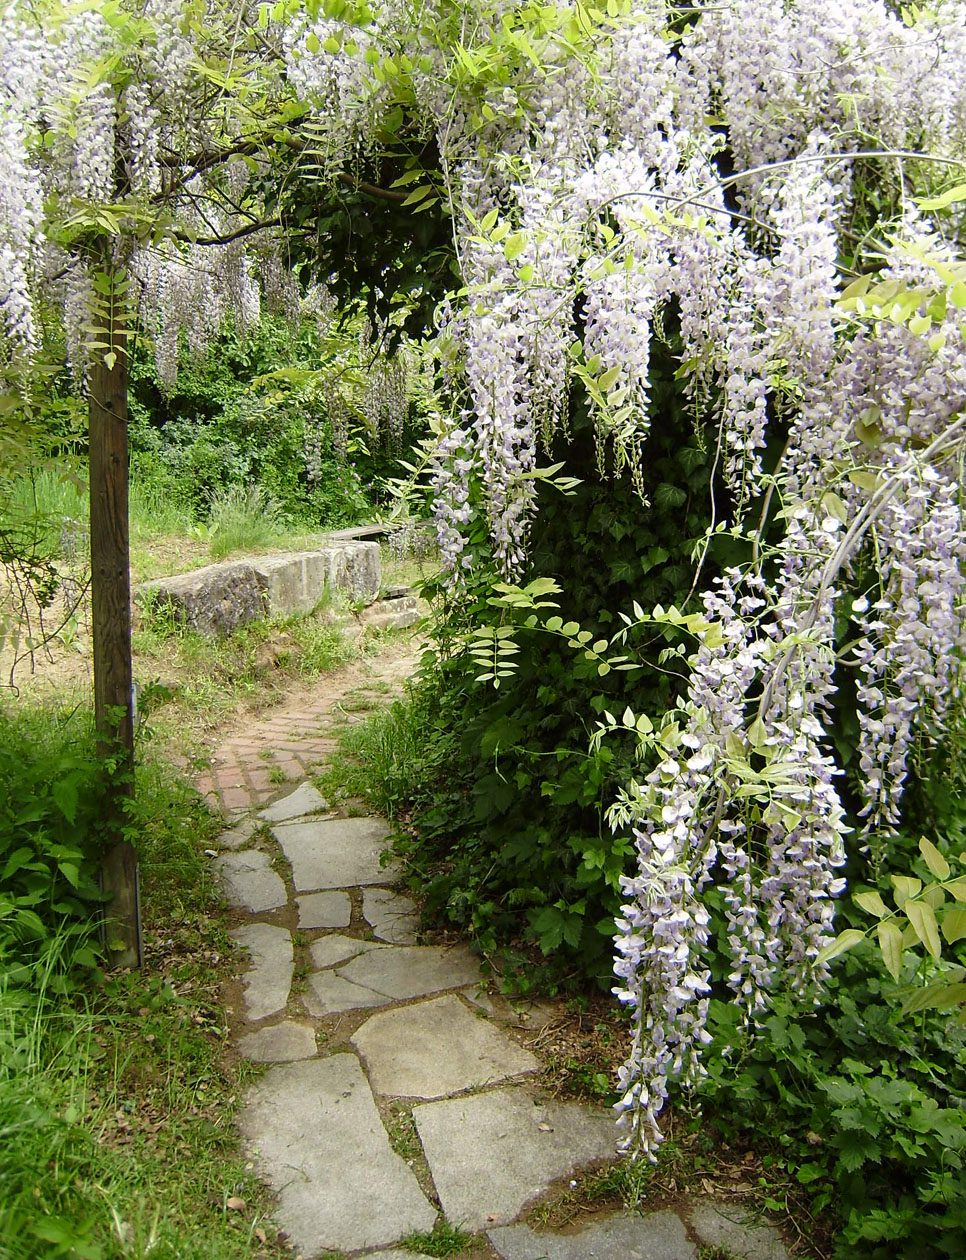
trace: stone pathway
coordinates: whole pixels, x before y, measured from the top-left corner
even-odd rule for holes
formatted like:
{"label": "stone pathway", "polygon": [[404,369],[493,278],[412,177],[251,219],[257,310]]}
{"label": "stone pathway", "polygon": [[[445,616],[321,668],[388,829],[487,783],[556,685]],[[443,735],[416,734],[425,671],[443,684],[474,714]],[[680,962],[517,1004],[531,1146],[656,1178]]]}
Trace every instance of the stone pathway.
{"label": "stone pathway", "polygon": [[256,736],[234,741],[248,809],[223,832],[213,858],[238,923],[232,934],[240,947],[238,989],[228,996],[238,1052],[268,1068],[245,1098],[239,1121],[258,1171],[278,1196],[277,1219],[303,1260],[333,1253],[393,1260],[419,1260],[421,1253],[400,1246],[409,1235],[430,1233],[440,1216],[475,1237],[473,1260],[698,1260],[701,1246],[736,1260],[789,1260],[774,1228],[742,1220],[734,1207],[705,1198],[645,1215],[622,1211],[563,1232],[537,1232],[521,1219],[529,1202],[582,1169],[614,1159],[615,1132],[611,1115],[578,1102],[549,1099],[538,1089],[539,1060],[512,1035],[519,1016],[502,999],[488,995],[477,962],[464,945],[442,948],[419,943],[414,905],[397,887],[401,871],[380,861],[387,829],[378,818],[338,816],[307,781],[267,807],[250,769],[264,743],[293,725],[287,744],[308,749],[303,768],[328,751],[317,730],[320,712],[307,705],[266,720]]}

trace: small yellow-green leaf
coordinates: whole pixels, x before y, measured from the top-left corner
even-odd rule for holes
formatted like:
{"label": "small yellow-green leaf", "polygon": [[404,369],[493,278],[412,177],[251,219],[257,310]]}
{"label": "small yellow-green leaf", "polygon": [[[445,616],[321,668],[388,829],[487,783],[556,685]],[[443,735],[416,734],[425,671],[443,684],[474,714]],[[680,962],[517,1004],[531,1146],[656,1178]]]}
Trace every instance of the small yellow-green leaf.
{"label": "small yellow-green leaf", "polygon": [[878,941],[884,964],[894,980],[898,981],[901,970],[901,964],[903,948],[902,941],[902,933],[894,920],[889,919],[879,923],[877,928]]}
{"label": "small yellow-green leaf", "polygon": [[524,252],[527,242],[527,238],[525,234],[521,232],[516,232],[507,237],[504,247],[504,256],[508,262],[512,262]]}
{"label": "small yellow-green leaf", "polygon": [[945,882],[950,876],[950,866],[938,849],[927,837],[921,837],[919,844],[919,848],[929,870],[938,879]]}
{"label": "small yellow-green leaf", "polygon": [[828,492],[823,496],[822,503],[824,508],[829,514],[837,519],[844,524],[848,523],[848,509],[846,504],[838,495],[833,492]]}
{"label": "small yellow-green leaf", "polygon": [[919,843],[919,851],[926,860],[926,865],[937,879],[950,879],[950,865],[932,842],[924,834]]}
{"label": "small yellow-green leaf", "polygon": [[819,952],[816,958],[817,963],[827,962],[851,949],[865,938],[865,933],[857,929],[845,929],[828,945]]}
{"label": "small yellow-green leaf", "polygon": [[919,209],[927,211],[945,208],[952,204],[966,200],[966,184],[958,184],[938,197],[924,200],[919,203]]}
{"label": "small yellow-green leaf", "polygon": [[895,899],[898,907],[902,908],[906,901],[917,896],[921,890],[922,884],[916,877],[893,875],[890,878],[895,890]]}
{"label": "small yellow-green leaf", "polygon": [[[880,484],[878,475],[868,470],[853,470],[848,473],[848,480],[860,489],[868,493],[874,493],[878,488]],[[866,428],[869,426],[862,426]]]}
{"label": "small yellow-green leaf", "polygon": [[890,912],[877,891],[865,891],[854,894],[853,901],[864,910],[880,919],[887,917]]}
{"label": "small yellow-green leaf", "polygon": [[966,938],[966,910],[959,907],[953,907],[946,912],[943,918],[941,927],[942,935],[949,945],[959,940]]}
{"label": "small yellow-green leaf", "polygon": [[845,301],[864,295],[868,291],[872,277],[871,273],[861,276],[846,287],[842,293],[840,300]]}
{"label": "small yellow-green leaf", "polygon": [[909,991],[904,998],[901,1009],[904,1014],[916,1013],[928,1009],[947,1009],[961,1004],[966,998],[966,984],[938,981]]}
{"label": "small yellow-green leaf", "polygon": [[904,910],[919,939],[932,957],[938,959],[941,955],[941,942],[935,913],[931,906],[921,900],[908,900],[904,906]]}

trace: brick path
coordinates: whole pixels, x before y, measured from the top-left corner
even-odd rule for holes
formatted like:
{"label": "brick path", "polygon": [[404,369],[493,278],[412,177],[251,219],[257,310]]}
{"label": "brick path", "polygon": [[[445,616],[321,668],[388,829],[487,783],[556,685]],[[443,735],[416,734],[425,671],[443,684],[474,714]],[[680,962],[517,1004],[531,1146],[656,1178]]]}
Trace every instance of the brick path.
{"label": "brick path", "polygon": [[287,702],[264,713],[247,718],[244,727],[226,736],[212,753],[209,770],[196,777],[196,786],[222,814],[231,815],[257,809],[315,773],[336,747],[334,726],[358,719],[341,707],[347,693],[370,691],[385,703],[385,682],[399,684],[412,673],[420,644],[404,641],[395,648],[382,651],[377,658],[365,658],[303,688]]}

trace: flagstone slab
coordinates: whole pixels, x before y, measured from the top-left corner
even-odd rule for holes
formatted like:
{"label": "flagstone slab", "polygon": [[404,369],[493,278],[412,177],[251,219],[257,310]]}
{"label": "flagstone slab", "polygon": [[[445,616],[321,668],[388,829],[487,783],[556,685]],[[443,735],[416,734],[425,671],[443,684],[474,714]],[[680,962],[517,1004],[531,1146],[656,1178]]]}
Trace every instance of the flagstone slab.
{"label": "flagstone slab", "polygon": [[472,1232],[512,1222],[528,1201],[547,1189],[552,1182],[594,1162],[615,1158],[616,1139],[613,1117],[577,1103],[552,1101],[536,1105],[525,1087],[515,1085],[465,1097],[421,1104],[413,1109],[414,1120],[444,1212],[451,1223]]}
{"label": "flagstone slab", "polygon": [[297,1251],[311,1257],[326,1249],[352,1251],[394,1244],[410,1233],[431,1231],[437,1212],[423,1195],[410,1168],[392,1149],[356,1056],[338,1053],[328,1058],[274,1066],[250,1092],[238,1123],[251,1144],[256,1166],[278,1195],[277,1218]]}
{"label": "flagstone slab", "polygon": [[409,898],[384,887],[368,887],[363,890],[363,916],[377,937],[389,943],[400,945],[411,945],[417,943],[418,917],[415,910],[415,903]]}
{"label": "flagstone slab", "polygon": [[487,1236],[502,1260],[696,1260],[696,1249],[688,1238],[682,1221],[672,1210],[643,1214],[622,1212],[602,1221],[596,1221],[574,1233],[565,1235],[534,1231],[523,1223],[489,1230]]}
{"label": "flagstone slab", "polygon": [[232,931],[230,935],[249,952],[250,960],[249,970],[242,978],[247,1017],[252,1021],[258,1021],[286,1008],[294,969],[292,940],[287,929],[264,923],[250,923]]}
{"label": "flagstone slab", "polygon": [[785,1246],[777,1229],[769,1223],[755,1220],[745,1208],[729,1203],[716,1203],[712,1200],[695,1198],[690,1201],[687,1214],[694,1233],[702,1244],[741,1256],[743,1260],[791,1260],[790,1253]]}
{"label": "flagstone slab", "polygon": [[302,783],[291,793],[269,806],[259,811],[259,818],[268,823],[276,823],[301,818],[306,815],[322,812],[328,809],[328,803],[311,783]]}
{"label": "flagstone slab", "polygon": [[389,1096],[434,1099],[539,1070],[540,1061],[487,1022],[473,1015],[453,994],[374,1015],[352,1035],[351,1044],[360,1053],[368,1069],[370,1084],[376,1093]]}
{"label": "flagstone slab", "polygon": [[351,921],[351,901],[346,891],[325,891],[296,897],[299,917],[299,927],[308,930],[322,928],[336,928],[347,927]]}
{"label": "flagstone slab", "polygon": [[381,820],[373,818],[354,818],[350,819],[323,819],[273,824],[272,833],[292,867],[294,885],[297,892],[302,892],[376,884],[390,884],[399,877],[398,869],[380,864],[380,855],[386,846],[387,828]]}
{"label": "flagstone slab", "polygon": [[311,1026],[290,1021],[284,1021],[241,1037],[237,1043],[241,1054],[252,1061],[266,1063],[281,1063],[306,1059],[315,1055],[317,1049],[314,1030]]}
{"label": "flagstone slab", "polygon": [[259,850],[249,849],[236,852],[225,853],[214,859],[213,864],[223,883],[228,901],[233,907],[247,910],[253,913],[259,913],[285,906],[287,899],[285,885],[279,876],[271,867],[271,855]]}
{"label": "flagstone slab", "polygon": [[478,983],[480,976],[479,963],[463,945],[447,949],[428,946],[411,946],[382,949],[356,958],[339,968],[338,974],[355,983],[384,994],[390,999],[401,1001]]}
{"label": "flagstone slab", "polygon": [[217,848],[225,850],[238,850],[244,847],[259,828],[260,824],[257,819],[250,817],[243,817],[232,827],[220,833],[213,842]]}
{"label": "flagstone slab", "polygon": [[383,994],[345,979],[336,972],[329,970],[311,974],[308,978],[306,991],[302,996],[303,1003],[309,1014],[315,1017],[323,1017],[342,1013],[347,1011],[385,1005],[390,999]]}
{"label": "flagstone slab", "polygon": [[362,954],[389,947],[378,943],[347,936],[337,933],[333,933],[320,938],[312,944],[309,952],[315,968],[325,969],[350,960]]}

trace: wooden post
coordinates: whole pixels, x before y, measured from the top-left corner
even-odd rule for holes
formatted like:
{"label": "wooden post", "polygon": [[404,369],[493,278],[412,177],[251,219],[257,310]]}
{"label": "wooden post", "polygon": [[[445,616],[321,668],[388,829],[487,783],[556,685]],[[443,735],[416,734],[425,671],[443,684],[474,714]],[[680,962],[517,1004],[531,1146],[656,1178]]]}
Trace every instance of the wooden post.
{"label": "wooden post", "polygon": [[[131,640],[128,494],[128,375],[126,305],[114,292],[105,301],[109,325],[97,339],[108,344],[95,350],[89,376],[89,464],[94,703],[99,756],[103,764],[103,818],[107,847],[102,867],[102,887],[113,896],[106,909],[108,955],[113,966],[141,966],[141,953],[137,858],[132,844],[124,838],[125,802],[134,792],[133,691]],[[103,274],[112,277],[110,261],[105,261]]]}

